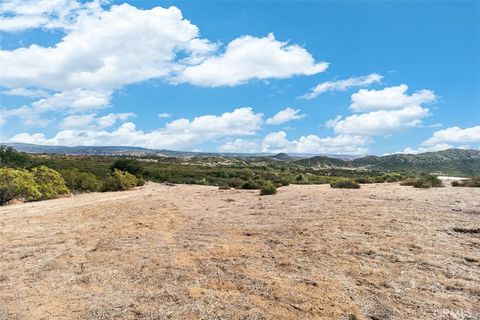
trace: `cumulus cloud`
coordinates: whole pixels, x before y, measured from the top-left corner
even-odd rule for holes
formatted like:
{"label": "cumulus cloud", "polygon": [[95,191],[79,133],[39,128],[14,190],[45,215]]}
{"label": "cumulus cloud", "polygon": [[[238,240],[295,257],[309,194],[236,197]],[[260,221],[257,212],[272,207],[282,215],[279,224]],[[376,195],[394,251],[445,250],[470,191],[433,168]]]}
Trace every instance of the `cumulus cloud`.
{"label": "cumulus cloud", "polygon": [[370,136],[379,135],[386,135],[402,131],[404,129],[418,126],[422,123],[422,119],[430,115],[429,109],[424,108],[417,106],[413,106],[398,110],[382,110],[359,114],[355,114],[342,119],[339,115],[337,118],[326,122],[326,126],[333,129],[337,134],[360,135]]}
{"label": "cumulus cloud", "polygon": [[36,89],[18,88],[13,88],[11,89],[2,91],[1,94],[9,96],[19,96],[35,98],[45,97],[49,95],[48,94],[45,90]]}
{"label": "cumulus cloud", "polygon": [[300,114],[301,110],[299,109],[294,109],[287,107],[266,120],[266,124],[277,125],[282,124],[286,122],[294,120],[301,119],[305,117],[305,114]]}
{"label": "cumulus cloud", "polygon": [[372,136],[393,134],[409,128],[422,126],[423,119],[431,115],[430,110],[422,105],[433,102],[437,99],[432,90],[420,90],[410,95],[406,94],[408,87],[407,85],[399,85],[401,86],[389,87],[379,90],[371,90],[361,89],[356,93],[351,96],[352,102],[350,109],[357,113],[344,117],[338,116],[334,119],[328,120],[325,124],[326,127],[331,128],[338,134],[357,135]]}
{"label": "cumulus cloud", "polygon": [[323,154],[353,154],[357,155],[362,154],[366,154],[368,150],[367,146],[371,141],[365,137],[357,136],[340,135],[332,137],[326,137],[322,138],[316,135],[303,136],[296,140],[289,140],[286,133],[283,130],[278,132],[273,132],[264,137],[261,144],[263,152],[270,152],[274,153],[281,152],[300,153]]}
{"label": "cumulus cloud", "polygon": [[347,79],[332,81],[324,82],[319,84],[304,95],[300,97],[308,100],[313,99],[326,92],[331,91],[344,91],[350,88],[354,87],[358,87],[367,86],[376,83],[378,83],[382,80],[383,76],[374,73],[364,76],[356,77],[352,77]]}
{"label": "cumulus cloud", "polygon": [[239,37],[228,44],[224,53],[208,57],[200,64],[188,66],[172,79],[179,83],[185,82],[201,86],[214,87],[239,85],[253,79],[268,79],[275,78],[280,79],[289,78],[295,75],[313,75],[324,71],[329,67],[327,62],[316,62],[309,52],[300,46],[276,40],[272,32],[265,37],[261,38],[250,36]]}
{"label": "cumulus cloud", "polygon": [[52,47],[43,47],[32,43],[29,47],[0,51],[0,62],[2,66],[2,85],[13,88],[22,87],[33,87],[59,91],[76,89],[105,90],[116,89],[128,84],[156,78],[175,83],[189,83],[202,86],[229,86],[241,84],[254,79],[288,78],[297,75],[310,75],[324,71],[329,64],[322,62],[316,62],[309,52],[298,45],[277,41],[272,34],[262,38],[250,36],[242,36],[229,43],[223,53],[218,52],[219,44],[199,37],[199,28],[183,17],[181,11],[175,7],[163,8],[158,6],[148,10],[139,9],[128,4],[112,5],[108,10],[98,9],[95,14],[80,14],[69,26],[63,39]]}
{"label": "cumulus cloud", "polygon": [[0,31],[13,32],[36,28],[51,29],[63,29],[67,28],[75,22],[77,16],[82,15],[91,15],[101,10],[101,1],[80,2],[75,0],[3,0],[0,4]]}
{"label": "cumulus cloud", "polygon": [[[5,117],[20,116],[25,124],[43,124],[43,113],[80,114],[108,107],[115,91],[127,85],[151,79],[159,79],[169,84],[188,83],[203,86],[229,86],[242,84],[255,79],[289,78],[295,75],[310,75],[326,70],[328,63],[317,62],[307,50],[297,45],[279,41],[271,34],[265,37],[242,36],[227,44],[225,48],[216,42],[200,37],[199,28],[183,17],[181,12],[177,7],[141,9],[128,4],[102,6],[103,1],[50,0],[26,1],[8,0],[0,3],[0,29],[3,22],[4,30],[15,31],[41,27],[45,29],[60,28],[64,33],[63,38],[52,46],[43,46],[36,44],[11,50],[0,50],[0,64],[2,68],[2,78],[3,94],[28,96],[41,98],[29,105],[11,108],[4,113]],[[22,25],[25,20],[31,21]],[[78,118],[85,121],[86,117]]]}
{"label": "cumulus cloud", "polygon": [[20,119],[24,125],[29,126],[41,127],[45,127],[52,123],[56,119],[41,117],[39,113],[33,110],[31,106],[22,106],[10,109],[0,109],[1,112],[4,118],[7,119],[12,117],[16,117]]}
{"label": "cumulus cloud", "polygon": [[118,122],[123,122],[136,115],[133,113],[110,113],[104,116],[98,117],[97,114],[93,114],[71,115],[64,118],[60,124],[60,129],[88,129],[92,130],[97,129],[102,129],[110,127],[114,125]]}
{"label": "cumulus cloud", "polygon": [[389,87],[379,90],[375,90],[361,89],[356,93],[351,96],[352,102],[350,106],[350,109],[355,112],[365,112],[379,110],[393,110],[411,107],[421,106],[422,104],[434,102],[437,98],[433,91],[429,90],[419,90],[410,95],[406,94],[408,86],[404,84],[397,86]]}
{"label": "cumulus cloud", "polygon": [[198,37],[199,29],[183,17],[181,11],[174,7],[166,8],[156,7],[149,10],[138,9],[128,4],[110,6],[110,10],[103,10],[94,15],[80,15],[69,28],[63,39],[52,47],[42,47],[35,44],[25,48],[0,51],[0,62],[2,66],[2,85],[12,87],[37,87],[60,91],[80,88],[93,90],[118,88],[124,85],[152,78],[165,77],[182,66],[177,57],[177,52],[183,52],[189,57],[200,56],[209,53],[216,48],[216,45]]}
{"label": "cumulus cloud", "polygon": [[432,137],[423,142],[422,145],[427,146],[433,146],[438,144],[447,143],[461,144],[472,143],[480,143],[480,126],[476,126],[467,128],[461,128],[456,126],[436,131],[433,133]]}
{"label": "cumulus cloud", "polygon": [[[416,149],[409,147],[400,152],[395,152],[398,153],[415,154],[429,152],[441,151],[442,150],[453,148],[453,146],[449,144],[441,143],[442,144],[431,145],[433,146],[422,147],[422,146]],[[462,148],[464,147],[459,147]]]}
{"label": "cumulus cloud", "polygon": [[235,140],[227,142],[216,149],[220,152],[235,153],[253,153],[258,152],[261,150],[260,145],[257,141],[240,139],[235,139]]}
{"label": "cumulus cloud", "polygon": [[433,133],[433,136],[422,142],[418,148],[407,147],[400,153],[410,153],[414,154],[426,152],[438,151],[452,148],[465,149],[475,148],[480,149],[480,126],[476,126],[467,128],[461,128],[457,126],[439,130]]}
{"label": "cumulus cloud", "polygon": [[[11,142],[21,142],[51,145],[65,145],[69,146],[80,145],[118,145],[141,146],[151,148],[166,148],[179,149],[186,148],[219,138],[254,135],[261,127],[263,114],[254,112],[250,107],[237,108],[231,112],[226,112],[221,115],[206,115],[197,117],[191,120],[187,119],[177,119],[168,123],[164,127],[148,132],[139,131],[133,122],[125,122],[115,129],[111,131],[88,127],[86,128],[68,129],[60,131],[54,136],[50,138],[41,133],[32,134],[24,133],[17,134],[10,139]],[[84,117],[81,121],[92,124],[95,119],[91,117]],[[101,117],[96,124],[102,124]],[[114,118],[121,118],[117,113]],[[127,115],[122,115],[124,120]]]}
{"label": "cumulus cloud", "polygon": [[107,91],[100,91],[81,89],[75,89],[73,90],[67,90],[39,100],[32,103],[32,108],[34,112],[40,113],[48,111],[61,111],[67,109],[71,111],[84,111],[94,109],[105,108],[110,104],[111,92]]}

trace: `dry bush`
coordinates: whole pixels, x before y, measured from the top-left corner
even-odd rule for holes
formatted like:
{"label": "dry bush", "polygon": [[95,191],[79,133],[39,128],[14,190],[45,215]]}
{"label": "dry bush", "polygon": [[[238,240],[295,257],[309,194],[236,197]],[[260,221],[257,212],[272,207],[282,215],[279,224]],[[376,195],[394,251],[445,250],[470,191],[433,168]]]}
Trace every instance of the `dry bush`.
{"label": "dry bush", "polygon": [[347,179],[343,179],[345,180],[339,180],[331,183],[330,185],[332,188],[336,188],[355,189],[360,189],[360,184],[353,180]]}

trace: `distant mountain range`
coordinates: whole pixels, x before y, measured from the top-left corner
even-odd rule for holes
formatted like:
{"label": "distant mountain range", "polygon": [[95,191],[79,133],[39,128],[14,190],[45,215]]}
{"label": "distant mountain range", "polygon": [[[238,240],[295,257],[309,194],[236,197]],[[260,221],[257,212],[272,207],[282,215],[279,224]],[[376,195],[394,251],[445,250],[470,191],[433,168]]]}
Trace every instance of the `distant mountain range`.
{"label": "distant mountain range", "polygon": [[344,160],[320,156],[295,161],[295,163],[305,166],[319,169],[324,168],[340,168],[363,169],[387,171],[394,171],[425,172],[447,174],[474,175],[480,175],[480,150],[449,149],[436,152],[429,152],[418,154],[395,154],[383,156],[369,156],[358,158],[351,160]]}
{"label": "distant mountain range", "polygon": [[[311,157],[313,154],[301,154],[289,155],[282,153],[275,155],[271,153],[229,153],[207,152],[200,152],[178,151],[163,149],[151,149],[139,147],[123,146],[76,146],[72,147],[66,146],[52,146],[21,143],[0,143],[0,145],[5,145],[10,146],[21,152],[34,153],[64,154],[69,155],[112,155],[110,156],[122,155],[141,156],[152,155],[170,157],[213,157],[217,156],[234,157],[262,157],[269,156],[278,157],[279,160],[296,160]],[[342,159],[354,159],[356,156],[342,155],[328,155],[326,156]]]}
{"label": "distant mountain range", "polygon": [[244,158],[256,158],[271,161],[285,162],[295,165],[317,169],[345,169],[391,171],[424,172],[454,175],[480,175],[480,150],[449,149],[436,152],[429,152],[418,154],[395,154],[383,156],[370,156],[360,157],[337,155],[328,155],[314,156],[303,154],[289,155],[285,153],[273,154],[259,153],[255,154],[231,153],[187,152],[161,149],[157,150],[138,147],[120,146],[79,146],[75,147],[57,146],[51,146],[17,143],[4,143],[19,151],[31,153],[41,153],[75,155],[101,155],[114,156],[119,155],[142,156],[154,156],[180,158],[203,157]]}

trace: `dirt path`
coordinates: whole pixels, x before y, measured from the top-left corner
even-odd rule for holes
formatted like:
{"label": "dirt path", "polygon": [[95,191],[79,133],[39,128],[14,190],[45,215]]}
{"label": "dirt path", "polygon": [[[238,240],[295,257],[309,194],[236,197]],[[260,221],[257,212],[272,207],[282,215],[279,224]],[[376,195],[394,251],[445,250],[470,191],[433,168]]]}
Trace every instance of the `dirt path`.
{"label": "dirt path", "polygon": [[322,186],[292,186],[281,188],[276,196],[258,197],[258,191],[229,190],[200,186],[167,186],[150,183],[141,189],[129,192],[79,195],[75,197],[0,207],[0,319],[308,319],[479,319],[480,312],[480,190],[471,188],[445,188],[422,190],[390,184],[362,186],[361,190],[340,190]]}

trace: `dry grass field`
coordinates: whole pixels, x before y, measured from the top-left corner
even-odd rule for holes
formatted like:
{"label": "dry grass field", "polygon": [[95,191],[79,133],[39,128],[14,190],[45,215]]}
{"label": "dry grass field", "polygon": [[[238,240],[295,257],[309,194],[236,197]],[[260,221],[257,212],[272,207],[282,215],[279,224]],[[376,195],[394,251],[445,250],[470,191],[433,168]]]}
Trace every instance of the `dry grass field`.
{"label": "dry grass field", "polygon": [[87,194],[47,201],[12,205],[0,208],[0,319],[338,319],[480,319],[480,189],[450,187],[422,190],[391,184],[363,185],[360,190],[331,189],[328,185],[312,186],[294,185],[280,188],[277,195],[260,197],[257,190],[220,190],[214,187],[187,185],[171,186],[149,183],[143,187],[129,192]]}

